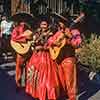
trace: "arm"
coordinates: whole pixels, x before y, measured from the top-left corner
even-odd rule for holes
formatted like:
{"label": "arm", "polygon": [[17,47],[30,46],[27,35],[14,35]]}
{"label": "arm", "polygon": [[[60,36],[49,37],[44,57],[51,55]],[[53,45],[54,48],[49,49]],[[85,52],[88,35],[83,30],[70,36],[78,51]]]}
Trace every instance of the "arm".
{"label": "arm", "polygon": [[50,46],[57,46],[58,45],[57,41],[60,34],[60,32],[56,32],[53,36],[50,37],[48,43],[50,48]]}
{"label": "arm", "polygon": [[26,39],[25,38],[23,35],[19,35],[17,29],[16,28],[12,31],[11,36],[12,34],[11,38],[13,41],[20,42],[25,42]]}
{"label": "arm", "polygon": [[22,35],[23,37],[29,40],[32,39],[33,32],[32,31],[27,29],[27,30],[24,31]]}

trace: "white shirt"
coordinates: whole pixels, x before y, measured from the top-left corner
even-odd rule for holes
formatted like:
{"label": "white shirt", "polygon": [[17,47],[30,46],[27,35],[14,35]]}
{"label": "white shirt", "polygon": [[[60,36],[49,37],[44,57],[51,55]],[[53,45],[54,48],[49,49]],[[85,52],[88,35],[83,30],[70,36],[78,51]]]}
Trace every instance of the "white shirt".
{"label": "white shirt", "polygon": [[11,29],[13,22],[7,22],[6,20],[2,20],[4,21],[1,21],[1,34],[10,35],[11,31]]}

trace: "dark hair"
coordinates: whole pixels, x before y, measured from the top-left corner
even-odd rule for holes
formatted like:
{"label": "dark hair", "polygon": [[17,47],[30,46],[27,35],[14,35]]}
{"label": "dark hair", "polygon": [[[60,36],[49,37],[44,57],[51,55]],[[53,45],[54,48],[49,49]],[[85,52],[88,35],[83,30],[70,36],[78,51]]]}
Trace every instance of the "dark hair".
{"label": "dark hair", "polygon": [[62,19],[58,19],[57,21],[56,19],[56,23],[58,26],[60,21],[61,22],[67,27],[69,26],[69,22]]}
{"label": "dark hair", "polygon": [[43,22],[41,21],[46,21],[49,25],[51,21],[50,18],[50,16],[43,14],[39,16],[37,20],[38,20],[39,23]]}
{"label": "dark hair", "polygon": [[6,17],[7,19],[7,15],[8,14],[4,13],[0,15],[3,17]]}

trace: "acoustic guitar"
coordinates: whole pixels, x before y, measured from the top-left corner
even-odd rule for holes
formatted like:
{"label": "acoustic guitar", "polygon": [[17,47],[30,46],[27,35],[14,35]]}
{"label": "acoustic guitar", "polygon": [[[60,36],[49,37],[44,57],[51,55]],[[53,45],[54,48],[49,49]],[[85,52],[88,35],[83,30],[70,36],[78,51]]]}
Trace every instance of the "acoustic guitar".
{"label": "acoustic guitar", "polygon": [[30,49],[32,42],[29,38],[31,38],[32,32],[30,30],[26,30],[23,34],[27,37],[28,37],[28,38],[27,42],[23,43],[25,42],[18,42],[11,40],[10,42],[13,49],[19,54],[23,55],[27,53]]}
{"label": "acoustic guitar", "polygon": [[[66,42],[66,37],[64,33],[60,34],[60,35],[55,42],[55,44],[50,47],[49,50],[51,57],[53,60],[57,59],[58,55],[59,56],[61,49],[65,46]],[[67,36],[67,38],[68,38],[68,37]]]}
{"label": "acoustic guitar", "polygon": [[[56,44],[58,45],[55,45],[49,48],[49,51],[52,59],[55,60],[56,60],[60,53],[61,49],[65,46],[66,42],[66,37],[68,39],[69,38],[70,39],[72,37],[68,37],[65,33],[62,32],[62,33],[57,39],[55,43]],[[78,23],[79,21],[80,23],[80,19],[81,21],[84,17],[84,14],[80,14],[80,16],[79,16],[74,20],[74,24]],[[59,15],[61,18],[65,20],[67,18],[64,18],[60,15]],[[57,15],[58,15],[58,14],[57,13]],[[70,34],[70,33],[69,32],[69,34]]]}

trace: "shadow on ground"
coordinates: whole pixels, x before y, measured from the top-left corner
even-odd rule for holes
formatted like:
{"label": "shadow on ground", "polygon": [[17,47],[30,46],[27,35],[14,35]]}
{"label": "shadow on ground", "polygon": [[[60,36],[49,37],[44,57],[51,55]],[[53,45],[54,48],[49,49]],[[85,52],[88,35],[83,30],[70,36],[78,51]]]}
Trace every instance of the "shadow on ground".
{"label": "shadow on ground", "polygon": [[[14,68],[12,67],[8,68],[10,69],[1,69],[0,67],[0,100],[34,100],[33,98],[27,95],[24,91],[25,90],[23,90],[18,93],[17,93],[15,88],[16,88],[15,84],[14,75],[13,76],[9,76],[7,73],[8,70],[15,70],[11,68]],[[100,89],[100,84],[97,84],[92,81],[91,82],[88,78],[88,73],[83,70],[79,70],[78,68],[78,77],[79,75],[78,80],[79,80],[78,83],[79,87],[77,88],[79,88],[78,99],[81,100],[87,100],[89,99],[97,93]],[[95,100],[97,100],[96,98]]]}
{"label": "shadow on ground", "polygon": [[[100,89],[100,84],[99,84],[95,82],[93,81],[95,80],[90,81],[88,78],[88,73],[83,70],[82,70],[78,72],[79,80],[78,85],[79,83],[79,98],[77,99],[82,100],[88,100],[89,99],[97,93]],[[97,100],[96,98],[95,100]],[[99,97],[100,97],[100,96],[99,95]],[[92,100],[92,99],[91,98],[91,100]]]}
{"label": "shadow on ground", "polygon": [[14,76],[12,77],[7,74],[6,73],[4,70],[0,69],[0,99],[3,100],[33,100],[31,97],[26,94],[25,94],[24,90],[23,90],[18,93],[17,94],[15,87],[16,89],[14,78]]}

